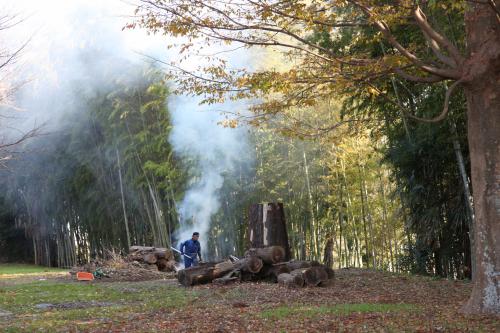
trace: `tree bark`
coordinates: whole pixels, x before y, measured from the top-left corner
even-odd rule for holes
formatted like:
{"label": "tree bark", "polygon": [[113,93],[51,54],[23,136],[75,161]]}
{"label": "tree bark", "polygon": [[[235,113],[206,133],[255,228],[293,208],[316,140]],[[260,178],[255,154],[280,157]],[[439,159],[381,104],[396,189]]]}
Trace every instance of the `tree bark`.
{"label": "tree bark", "polygon": [[328,238],[328,239],[325,246],[323,260],[324,265],[331,268],[334,264],[333,255],[333,240],[332,238]]}
{"label": "tree bark", "polygon": [[311,286],[318,286],[322,282],[328,280],[328,274],[323,266],[313,266],[308,268],[303,268],[295,270],[290,273],[292,276],[299,275],[302,277],[306,285]]}
{"label": "tree bark", "polygon": [[258,248],[252,248],[245,252],[245,256],[253,256],[261,258],[264,263],[269,264],[273,264],[277,263],[282,262],[286,259],[285,251],[283,247],[279,246],[268,246],[270,247]]}
{"label": "tree bark", "polygon": [[263,261],[260,257],[256,256],[249,256],[245,258],[240,260],[233,263],[235,269],[239,269],[239,270],[251,273],[259,273],[263,266]]}
{"label": "tree bark", "polygon": [[177,275],[178,280],[182,285],[187,287],[199,284],[207,283],[211,282],[214,278],[213,276],[213,272],[215,268],[216,263],[205,263],[207,264],[202,264],[198,266],[194,266],[186,269],[180,270]]}
{"label": "tree bark", "polygon": [[291,271],[303,268],[307,268],[315,266],[320,266],[320,263],[316,261],[289,261],[291,262],[282,263],[287,266],[290,271]]}
{"label": "tree bark", "polygon": [[248,234],[250,247],[255,248],[259,248],[267,246],[281,246],[285,251],[285,256],[282,260],[290,260],[290,249],[284,213],[283,203],[270,203],[268,204],[252,204],[249,211],[249,230]]}
{"label": "tree bark", "polygon": [[468,137],[471,162],[473,194],[475,208],[474,235],[475,274],[473,290],[470,299],[463,309],[468,313],[500,313],[500,25],[494,12],[489,7],[479,3],[470,3],[465,15],[468,52],[469,56],[464,67],[465,71],[464,76],[465,80],[464,87],[467,100]]}
{"label": "tree bark", "polygon": [[281,274],[286,273],[290,273],[291,271],[288,267],[287,265],[279,265],[275,266],[265,265],[261,271],[260,274],[263,278],[267,279],[273,282],[278,282],[278,276]]}
{"label": "tree bark", "polygon": [[304,283],[304,280],[301,274],[295,274],[293,275],[289,273],[283,273],[278,276],[277,280],[280,285],[290,288],[294,288],[303,287]]}
{"label": "tree bark", "polygon": [[149,264],[155,264],[157,261],[158,260],[156,256],[152,253],[148,253],[143,256],[143,261]]}

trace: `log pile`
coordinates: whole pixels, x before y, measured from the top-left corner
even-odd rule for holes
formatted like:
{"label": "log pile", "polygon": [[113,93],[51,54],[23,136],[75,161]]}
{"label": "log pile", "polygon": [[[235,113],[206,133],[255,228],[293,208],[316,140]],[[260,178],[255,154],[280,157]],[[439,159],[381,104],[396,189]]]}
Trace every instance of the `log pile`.
{"label": "log pile", "polygon": [[180,270],[177,274],[178,281],[186,287],[205,283],[226,284],[237,281],[258,281],[265,280],[276,283],[289,288],[295,288],[307,286],[328,286],[333,283],[334,271],[330,268],[313,261],[283,261],[287,254],[282,246],[270,246],[266,247],[249,249],[245,254],[244,258],[239,259],[233,256],[228,261],[203,263],[198,266]]}
{"label": "log pile", "polygon": [[129,250],[129,254],[126,259],[131,262],[137,262],[149,269],[154,270],[165,272],[171,272],[176,270],[176,262],[174,258],[173,252],[169,249],[165,248],[160,248],[141,246],[131,246]]}

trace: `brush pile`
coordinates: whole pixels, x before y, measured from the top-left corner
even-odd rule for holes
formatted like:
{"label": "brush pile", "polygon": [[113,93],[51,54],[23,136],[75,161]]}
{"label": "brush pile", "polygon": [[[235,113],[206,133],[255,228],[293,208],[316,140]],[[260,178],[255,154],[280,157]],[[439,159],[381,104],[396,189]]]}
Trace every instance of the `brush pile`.
{"label": "brush pile", "polygon": [[174,258],[173,252],[169,249],[165,248],[160,248],[141,246],[131,246],[129,250],[129,254],[127,257],[127,261],[132,262],[136,262],[148,269],[153,270],[157,270],[163,272],[172,272],[176,270],[176,262]]}
{"label": "brush pile", "polygon": [[332,269],[313,261],[291,261],[283,262],[285,255],[285,250],[280,246],[270,246],[261,248],[253,248],[247,251],[244,258],[237,258],[231,255],[231,260],[219,262],[203,263],[198,266],[180,270],[177,274],[178,281],[185,286],[190,286],[207,283],[226,284],[237,281],[259,281],[264,280],[276,283],[291,288],[295,288],[307,286],[327,286],[333,283],[334,273]]}
{"label": "brush pile", "polygon": [[74,266],[70,272],[73,276],[78,272],[85,272],[92,273],[95,278],[105,281],[137,281],[156,280],[170,278],[174,278],[174,273],[168,273],[176,271],[176,263],[172,251],[164,248],[160,248],[137,246],[131,246],[129,255],[123,257],[118,253],[110,251],[106,252],[105,259],[98,258],[92,260],[88,263],[81,266]]}

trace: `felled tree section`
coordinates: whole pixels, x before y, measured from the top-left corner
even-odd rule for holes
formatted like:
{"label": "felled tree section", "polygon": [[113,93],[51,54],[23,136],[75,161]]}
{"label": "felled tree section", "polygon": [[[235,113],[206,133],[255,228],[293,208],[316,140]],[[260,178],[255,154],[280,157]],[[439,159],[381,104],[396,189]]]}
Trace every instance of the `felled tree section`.
{"label": "felled tree section", "polygon": [[182,285],[187,287],[211,282],[224,285],[237,281],[261,281],[263,280],[276,283],[288,287],[298,287],[309,286],[313,287],[330,285],[333,280],[334,274],[333,270],[314,261],[284,261],[285,255],[285,249],[279,246],[268,246],[270,247],[252,248],[245,252],[245,257],[240,259],[233,257],[233,260],[229,260],[220,262],[204,263],[198,266],[188,268],[179,271],[177,275],[178,280]]}

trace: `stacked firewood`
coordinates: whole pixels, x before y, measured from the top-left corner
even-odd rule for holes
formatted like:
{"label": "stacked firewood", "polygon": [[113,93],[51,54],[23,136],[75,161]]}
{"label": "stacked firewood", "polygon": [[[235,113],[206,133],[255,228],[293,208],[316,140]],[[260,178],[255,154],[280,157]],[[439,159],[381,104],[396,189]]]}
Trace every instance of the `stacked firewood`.
{"label": "stacked firewood", "polygon": [[245,253],[245,257],[240,259],[233,256],[228,261],[218,262],[204,263],[197,266],[181,270],[177,273],[177,277],[180,283],[185,286],[191,286],[206,283],[227,284],[234,281],[252,281],[267,280],[288,287],[319,286],[325,286],[329,285],[333,282],[334,274],[332,269],[313,261],[290,261],[284,262],[285,254],[285,250],[280,246],[271,246],[260,248],[252,248]]}
{"label": "stacked firewood", "polygon": [[170,249],[141,246],[131,246],[129,250],[129,255],[127,256],[127,260],[133,262],[135,261],[147,267],[152,270],[158,270],[164,272],[170,272],[176,270],[176,262],[173,254]]}

